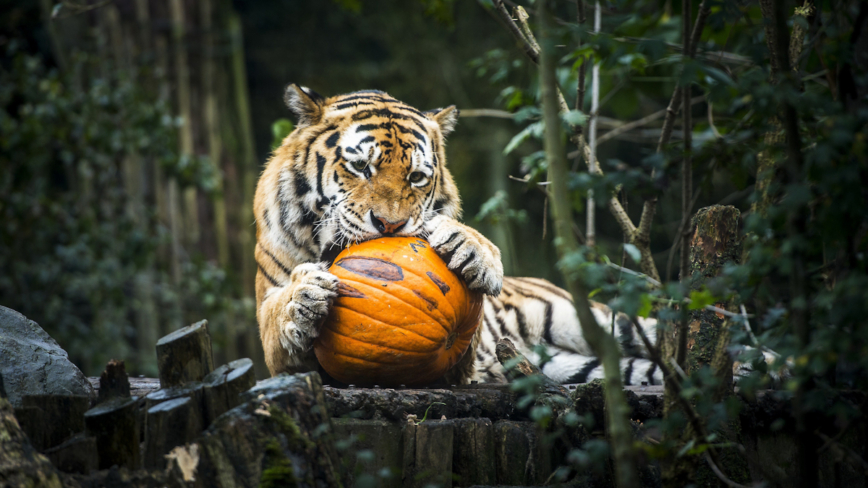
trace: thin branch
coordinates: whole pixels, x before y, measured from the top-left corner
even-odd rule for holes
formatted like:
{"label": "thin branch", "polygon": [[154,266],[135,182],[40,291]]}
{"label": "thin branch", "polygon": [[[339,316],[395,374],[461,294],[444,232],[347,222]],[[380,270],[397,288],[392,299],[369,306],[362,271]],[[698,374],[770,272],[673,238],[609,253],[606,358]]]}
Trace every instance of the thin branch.
{"label": "thin branch", "polygon": [[[632,244],[636,245],[642,255],[640,265],[644,271],[655,278],[659,278],[659,273],[656,268],[650,249],[649,235],[650,231],[650,221],[648,225],[648,231],[643,234],[636,233],[636,227],[632,222],[618,199],[613,194],[608,201],[609,208],[624,233]],[[529,27],[519,27],[507,11],[502,0],[494,0],[498,20],[505,25],[507,29],[520,44],[531,61],[539,65],[539,52],[533,48],[537,44]],[[579,148],[586,162],[591,162],[590,147],[586,144],[580,126],[571,124],[571,139]],[[556,85],[555,92],[560,113],[567,113],[569,109],[562,93]],[[527,24],[527,14],[521,6],[516,6],[518,21]],[[598,165],[592,173],[602,175]],[[531,38],[526,38],[525,33]]]}
{"label": "thin branch", "polygon": [[[663,127],[658,143],[657,152],[661,153],[663,149],[669,142],[677,113],[681,105],[682,99],[682,90],[679,85],[674,91],[667,109]],[[699,7],[698,13],[694,23],[687,54],[691,58],[695,56],[695,51],[701,39],[701,34],[704,28],[705,22],[711,10],[707,4],[707,0],[703,0]],[[649,240],[651,224],[656,210],[657,196],[646,199],[644,204],[638,228],[638,232],[643,240]],[[655,176],[652,171],[652,178]]]}
{"label": "thin branch", "polygon": [[[603,366],[604,374],[607,434],[611,445],[616,485],[622,488],[631,488],[640,486],[636,462],[636,454],[632,446],[633,435],[629,420],[629,412],[620,372],[620,351],[618,342],[598,324],[591,308],[585,283],[566,272],[564,277],[574,302],[576,314],[583,334],[592,350]],[[578,250],[580,245],[572,234],[572,211],[567,184],[568,170],[560,126],[559,113],[563,111],[557,87],[556,70],[557,60],[553,51],[552,20],[548,12],[550,0],[543,0],[536,3],[539,13],[541,38],[544,49],[541,53],[540,86],[545,125],[544,136],[544,145],[553,195],[552,202],[553,219],[558,240],[558,254],[562,257]]]}
{"label": "thin branch", "polygon": [[[676,233],[674,241],[668,256],[665,275],[668,282],[669,278],[670,280],[672,263],[673,261],[675,252],[683,245],[683,234],[687,231],[686,227],[690,219],[683,216]],[[691,200],[691,201],[687,215],[691,212],[697,202],[699,193],[696,193]]]}
{"label": "thin branch", "polygon": [[540,47],[538,44],[528,23],[529,16],[523,7],[515,7],[514,12],[518,20],[519,26],[521,31],[532,48],[538,53],[540,52]]}
{"label": "thin branch", "polygon": [[[655,287],[660,287],[662,283],[642,273],[636,271],[616,264],[606,259],[605,264],[610,267],[625,273],[645,279],[650,284]],[[753,315],[744,313],[740,314],[734,313],[716,306],[711,305],[707,305],[702,308],[731,318],[748,317],[753,317]],[[662,299],[668,303],[689,304],[693,302],[690,298],[685,297],[678,301]]]}
{"label": "thin branch", "polygon": [[[51,15],[52,20],[60,20],[72,17],[97,9],[101,8],[115,1],[116,0],[105,0],[91,5],[79,4],[66,0],[63,1],[55,7]],[[60,14],[63,8],[73,10],[69,13],[62,16]],[[58,8],[58,6],[62,6],[62,8]]]}
{"label": "thin branch", "polygon": [[712,131],[716,138],[720,139],[722,136],[716,127],[714,123],[713,114],[713,104],[709,101],[707,108],[707,116],[710,128],[712,129]]}
{"label": "thin branch", "polygon": [[840,444],[837,440],[829,438],[828,436],[816,430],[814,433],[818,436],[828,445],[838,449],[851,463],[855,467],[860,468],[867,477],[868,475],[868,462],[861,458],[857,453],[847,446]]}
{"label": "thin branch", "polygon": [[533,47],[526,38],[508,12],[502,0],[494,0],[493,2],[496,10],[502,22],[515,39],[520,45],[526,54],[534,64],[539,65],[539,51]]}
{"label": "thin branch", "polygon": [[471,118],[476,117],[487,117],[509,119],[514,119],[515,114],[507,111],[496,109],[459,109],[459,117]]}
{"label": "thin branch", "polygon": [[748,488],[747,486],[735,482],[730,479],[724,475],[708,453],[709,452],[705,452],[704,457],[707,463],[717,477],[725,484],[730,487],[735,488]]}
{"label": "thin branch", "polygon": [[[596,149],[597,123],[600,101],[600,66],[595,59],[592,68],[592,81],[591,88],[592,92],[591,109],[591,117],[588,123],[588,138],[590,150],[590,159],[588,163],[589,174],[596,174],[598,166]],[[586,205],[586,221],[587,243],[590,247],[596,244],[595,205],[593,190],[588,190]],[[594,15],[594,34],[599,33],[601,24],[601,7],[598,0],[595,2]]]}
{"label": "thin branch", "polygon": [[[667,109],[663,109],[640,119],[633,121],[611,130],[597,138],[597,144],[599,145],[607,141],[617,137],[636,128],[641,127],[649,123],[664,117],[667,113]],[[691,99],[691,106],[704,100],[706,97],[704,96],[698,96]],[[570,156],[574,157],[572,152]]]}

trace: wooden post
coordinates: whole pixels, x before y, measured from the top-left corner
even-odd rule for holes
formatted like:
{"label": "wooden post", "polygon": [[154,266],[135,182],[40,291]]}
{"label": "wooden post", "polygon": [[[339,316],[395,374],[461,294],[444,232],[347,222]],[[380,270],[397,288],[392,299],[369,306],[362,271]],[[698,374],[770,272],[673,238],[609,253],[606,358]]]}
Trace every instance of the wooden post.
{"label": "wooden post", "polygon": [[84,414],[89,408],[90,400],[87,396],[73,395],[25,395],[22,399],[22,408],[15,408],[16,416],[21,415],[21,426],[31,438],[31,442],[36,449],[41,451],[58,445],[68,438],[85,430],[83,418]]}
{"label": "wooden post", "polygon": [[163,457],[174,448],[191,442],[200,434],[203,427],[201,412],[191,397],[181,397],[160,403],[147,410],[148,430],[144,458],[144,465],[148,468],[165,468],[167,460]]}
{"label": "wooden post", "polygon": [[99,402],[106,401],[115,398],[130,398],[130,383],[125,369],[125,365],[124,361],[111,359],[108,363],[105,370],[101,374],[100,378],[99,397]]}
{"label": "wooden post", "polygon": [[117,398],[100,404],[86,412],[84,416],[87,433],[96,438],[97,449],[99,460],[99,469],[107,469],[115,465],[132,469],[140,468],[139,431],[138,412],[139,402],[131,398]]}
{"label": "wooden post", "polygon": [[213,360],[210,336],[208,330],[207,321],[204,320],[170,333],[159,340],[156,345],[158,369],[162,388],[178,386],[200,381],[213,370]]}
{"label": "wooden post", "polygon": [[229,363],[218,368],[204,378],[204,406],[205,426],[210,425],[214,420],[225,412],[242,403],[241,394],[254,386],[256,382],[252,360],[244,358]]}

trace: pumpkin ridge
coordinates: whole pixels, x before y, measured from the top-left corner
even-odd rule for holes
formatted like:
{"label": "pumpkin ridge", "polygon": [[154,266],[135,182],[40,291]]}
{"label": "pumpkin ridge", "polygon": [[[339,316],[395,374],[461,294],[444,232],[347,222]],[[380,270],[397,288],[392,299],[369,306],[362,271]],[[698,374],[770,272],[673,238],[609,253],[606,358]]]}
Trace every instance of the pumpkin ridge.
{"label": "pumpkin ridge", "polygon": [[360,342],[364,344],[373,346],[384,349],[398,351],[411,354],[417,354],[426,355],[441,348],[443,346],[437,342],[437,347],[430,351],[415,351],[400,349],[396,347],[391,346],[385,346],[372,342],[368,341],[364,341],[342,333],[329,329],[329,332],[334,335],[346,338],[356,342]]}
{"label": "pumpkin ridge", "polygon": [[[419,310],[417,306],[388,291],[388,287],[376,287],[364,282],[347,279],[347,281],[364,286],[377,291],[384,293],[410,307],[414,310]],[[454,327],[453,321],[437,308],[438,315],[444,320],[435,320],[444,330],[448,334],[450,330],[447,325],[453,325]],[[403,286],[400,287],[412,293],[413,290]],[[423,314],[422,317],[428,317],[437,319],[429,314],[427,315]],[[356,311],[345,306],[341,308]],[[393,283],[392,286],[398,287],[399,285]],[[342,282],[345,278],[341,278]],[[453,317],[457,317],[457,315],[453,315]],[[376,300],[376,298],[372,297],[371,298]]]}
{"label": "pumpkin ridge", "polygon": [[[347,312],[362,316],[371,323],[389,327],[410,333],[426,340],[434,344],[441,344],[441,339],[433,339],[423,335],[416,331],[392,324],[376,319],[364,314],[364,313],[345,306],[336,305],[336,308],[340,308]],[[421,325],[427,325],[422,322],[416,322],[408,325],[408,326]],[[333,332],[336,330],[325,324],[322,325],[328,329],[328,330]],[[345,336],[345,334],[340,334]]]}
{"label": "pumpkin ridge", "polygon": [[394,366],[398,363],[393,362],[389,362],[379,361],[373,359],[367,358],[361,358],[347,354],[342,353],[338,352],[331,352],[335,356],[341,356],[346,358],[355,359],[355,360],[367,362],[384,365]]}

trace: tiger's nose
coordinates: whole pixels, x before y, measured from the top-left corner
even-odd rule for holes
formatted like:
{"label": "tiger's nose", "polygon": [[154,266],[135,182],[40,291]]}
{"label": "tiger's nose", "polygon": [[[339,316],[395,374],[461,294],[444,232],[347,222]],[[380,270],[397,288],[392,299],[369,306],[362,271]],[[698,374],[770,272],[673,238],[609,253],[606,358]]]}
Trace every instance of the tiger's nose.
{"label": "tiger's nose", "polygon": [[375,229],[382,234],[394,234],[401,230],[408,221],[404,220],[396,222],[390,222],[385,219],[375,216],[371,211],[370,216],[371,222]]}

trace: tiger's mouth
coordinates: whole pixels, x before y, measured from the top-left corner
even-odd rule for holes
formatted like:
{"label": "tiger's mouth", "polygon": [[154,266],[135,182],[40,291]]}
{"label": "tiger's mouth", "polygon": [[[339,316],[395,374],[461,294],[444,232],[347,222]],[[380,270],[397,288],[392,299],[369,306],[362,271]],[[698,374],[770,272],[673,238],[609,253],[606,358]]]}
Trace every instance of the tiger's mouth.
{"label": "tiger's mouth", "polygon": [[344,248],[333,242],[321,255],[321,260],[326,262],[329,267],[334,264],[334,262],[337,257]]}
{"label": "tiger's mouth", "polygon": [[409,232],[387,233],[371,233],[359,235],[346,229],[338,228],[338,237],[330,242],[321,254],[320,260],[327,262],[330,267],[336,258],[343,250],[351,245],[376,239],[386,237],[415,237],[426,238],[425,229],[424,225],[418,225]]}

